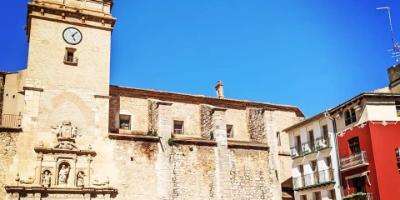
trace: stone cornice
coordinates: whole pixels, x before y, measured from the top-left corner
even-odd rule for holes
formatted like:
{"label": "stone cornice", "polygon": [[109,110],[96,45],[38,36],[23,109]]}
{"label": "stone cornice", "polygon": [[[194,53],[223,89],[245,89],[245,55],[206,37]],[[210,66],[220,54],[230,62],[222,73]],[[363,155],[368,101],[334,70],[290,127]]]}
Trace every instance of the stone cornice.
{"label": "stone cornice", "polygon": [[151,99],[155,99],[163,101],[172,102],[179,102],[197,104],[204,104],[222,108],[237,109],[256,108],[260,108],[266,110],[274,110],[294,112],[297,116],[304,117],[304,115],[299,108],[290,106],[272,104],[266,103],[261,103],[241,100],[229,99],[220,99],[211,97],[201,96],[168,92],[159,91],[153,90],[149,90],[134,88],[129,88],[110,85],[110,96],[120,96],[138,98]]}
{"label": "stone cornice", "polygon": [[246,149],[261,150],[268,151],[269,149],[269,147],[264,143],[260,143],[249,141],[230,140],[229,140],[228,138],[228,148]]}
{"label": "stone cornice", "polygon": [[[54,6],[44,5],[36,3],[28,3],[28,10],[27,33],[28,37],[30,33],[30,24],[32,18],[36,18],[53,21],[66,23],[74,25],[95,28],[105,30],[112,31],[116,20],[114,17],[109,14],[97,12],[90,12],[84,9],[68,9],[64,6],[60,6],[56,7]],[[98,24],[86,23],[86,21],[94,22]]]}
{"label": "stone cornice", "polygon": [[4,187],[7,193],[17,193],[24,194],[28,193],[53,194],[108,194],[114,197],[118,194],[118,190],[114,188],[110,187],[100,188],[93,187],[81,188],[47,188],[39,186],[29,186],[31,187],[25,186],[6,186]]}
{"label": "stone cornice", "polygon": [[137,141],[152,142],[159,142],[160,140],[161,139],[157,136],[142,135],[134,134],[127,134],[113,133],[109,133],[109,137],[110,139],[121,140]]}
{"label": "stone cornice", "polygon": [[45,90],[43,88],[39,88],[35,87],[24,86],[23,89],[24,91],[27,90],[35,91],[39,92],[43,92]]}
{"label": "stone cornice", "polygon": [[8,132],[12,133],[13,132],[18,133],[23,131],[23,129],[21,128],[14,128],[10,127],[0,126],[0,132]]}
{"label": "stone cornice", "polygon": [[51,148],[35,147],[34,149],[36,153],[41,153],[50,154],[48,153],[57,154],[70,154],[83,155],[87,155],[96,156],[96,152],[95,151],[87,150],[75,150],[59,149]]}

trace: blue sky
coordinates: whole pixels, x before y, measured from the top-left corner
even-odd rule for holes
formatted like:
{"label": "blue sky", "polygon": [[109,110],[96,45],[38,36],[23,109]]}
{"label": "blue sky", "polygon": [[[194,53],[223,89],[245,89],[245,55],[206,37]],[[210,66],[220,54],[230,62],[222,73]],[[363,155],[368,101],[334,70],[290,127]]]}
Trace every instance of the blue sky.
{"label": "blue sky", "polygon": [[[113,12],[117,20],[112,40],[111,83],[117,85],[215,96],[214,85],[217,80],[222,80],[225,85],[225,94],[227,98],[233,98],[298,106],[309,116],[336,105],[362,92],[386,86],[388,84],[386,70],[393,62],[388,50],[391,46],[386,13],[374,9],[384,5],[391,6],[395,31],[400,34],[400,2],[385,0],[323,0],[192,0],[115,0]],[[26,19],[26,1],[4,1],[0,15],[3,24],[0,33],[0,71],[15,71],[26,67],[28,44],[24,30]]]}

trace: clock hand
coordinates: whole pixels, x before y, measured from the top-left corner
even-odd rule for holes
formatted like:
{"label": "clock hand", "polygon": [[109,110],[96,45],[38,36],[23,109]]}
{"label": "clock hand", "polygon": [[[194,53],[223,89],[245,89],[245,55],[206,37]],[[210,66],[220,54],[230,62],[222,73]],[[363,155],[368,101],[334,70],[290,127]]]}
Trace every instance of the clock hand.
{"label": "clock hand", "polygon": [[74,32],[76,33],[72,34],[72,39],[73,37],[74,41],[76,41],[75,36],[78,32]]}

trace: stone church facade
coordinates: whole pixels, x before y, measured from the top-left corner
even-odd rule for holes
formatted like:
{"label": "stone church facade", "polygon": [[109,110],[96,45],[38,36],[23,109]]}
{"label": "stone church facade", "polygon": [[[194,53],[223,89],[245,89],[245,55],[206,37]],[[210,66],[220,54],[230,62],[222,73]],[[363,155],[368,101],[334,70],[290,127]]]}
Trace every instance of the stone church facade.
{"label": "stone church facade", "polygon": [[222,82],[218,82],[216,87],[217,97],[209,97],[124,87],[109,85],[111,34],[116,20],[111,13],[113,1],[109,0],[34,0],[28,3],[27,33],[29,45],[27,69],[13,73],[0,73],[0,187],[0,200],[113,199],[123,200],[138,199],[148,200],[169,199],[282,199],[281,184],[291,178],[288,136],[279,132],[304,118],[302,112],[296,107],[229,99],[224,98]]}

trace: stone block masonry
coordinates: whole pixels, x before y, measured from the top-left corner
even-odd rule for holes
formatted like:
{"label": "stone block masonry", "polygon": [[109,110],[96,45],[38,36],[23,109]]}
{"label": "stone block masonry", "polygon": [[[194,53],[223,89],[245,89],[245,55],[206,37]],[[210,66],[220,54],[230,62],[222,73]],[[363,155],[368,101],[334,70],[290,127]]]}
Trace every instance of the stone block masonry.
{"label": "stone block masonry", "polygon": [[[16,154],[16,147],[18,132],[0,130],[0,188],[4,188],[6,184],[6,178],[9,172],[9,168],[12,162],[14,157]],[[4,189],[0,189],[0,199],[3,199],[6,195],[6,193]],[[16,176],[16,174],[13,175]]]}

